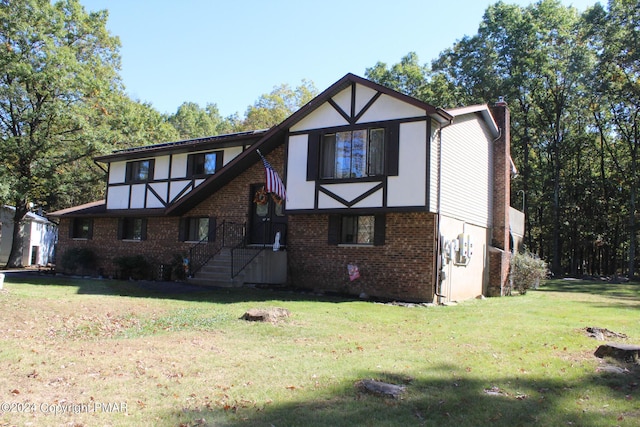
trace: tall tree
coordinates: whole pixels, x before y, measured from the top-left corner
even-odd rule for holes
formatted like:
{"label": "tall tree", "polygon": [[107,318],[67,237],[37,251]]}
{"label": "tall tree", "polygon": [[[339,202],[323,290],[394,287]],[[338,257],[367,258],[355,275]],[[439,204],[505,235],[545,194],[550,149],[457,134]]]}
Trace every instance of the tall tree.
{"label": "tall tree", "polygon": [[429,79],[430,71],[428,65],[420,65],[418,57],[415,52],[411,52],[402,58],[400,62],[389,67],[385,63],[379,62],[372,67],[366,69],[365,76],[369,79],[377,83],[403,93],[425,101],[429,100],[432,96],[429,85]]}
{"label": "tall tree", "polygon": [[87,13],[77,0],[63,0],[53,4],[48,0],[0,0],[0,156],[3,160],[0,178],[9,185],[5,201],[15,205],[13,245],[7,266],[21,266],[22,239],[20,223],[28,212],[30,203],[42,204],[55,185],[54,178],[63,167],[100,151],[95,141],[86,130],[103,115],[103,109],[110,96],[122,90],[117,71],[119,67],[119,39],[111,36],[106,29],[107,11]]}
{"label": "tall tree", "polygon": [[232,129],[231,123],[227,120],[222,118],[216,105],[212,103],[208,104],[203,110],[198,104],[191,102],[184,102],[178,109],[174,115],[169,116],[168,120],[177,130],[181,139],[187,139],[203,137],[226,133]]}
{"label": "tall tree", "polygon": [[636,0],[609,0],[607,12],[598,5],[588,11],[586,18],[591,30],[587,38],[599,55],[597,69],[592,82],[594,90],[594,106],[603,105],[606,111],[594,107],[594,114],[602,139],[620,172],[620,183],[628,192],[627,202],[628,256],[628,273],[632,278],[635,273],[635,265],[638,227],[637,218],[638,190],[640,186],[640,28],[640,6]]}
{"label": "tall tree", "polygon": [[563,193],[564,167],[571,164],[579,134],[578,128],[572,126],[574,115],[578,114],[576,102],[587,54],[583,46],[577,42],[579,15],[575,9],[562,6],[558,0],[544,0],[524,8],[499,2],[486,10],[477,35],[465,38],[441,54],[433,65],[434,71],[457,88],[456,101],[462,104],[486,102],[505,96],[512,109],[512,138],[516,142],[512,151],[521,171],[521,179],[514,181],[514,190],[524,190],[527,202],[525,210],[534,203],[536,211],[527,212],[529,237],[527,242],[530,249],[537,247],[539,255],[545,255],[545,246],[550,246],[553,267],[559,274],[562,266],[564,197]]}
{"label": "tall tree", "polygon": [[300,85],[293,89],[287,84],[283,84],[274,88],[269,94],[264,94],[251,106],[246,110],[246,117],[242,126],[244,130],[250,130],[267,129],[281,122],[294,112],[312,99],[318,92],[313,83],[304,79]]}

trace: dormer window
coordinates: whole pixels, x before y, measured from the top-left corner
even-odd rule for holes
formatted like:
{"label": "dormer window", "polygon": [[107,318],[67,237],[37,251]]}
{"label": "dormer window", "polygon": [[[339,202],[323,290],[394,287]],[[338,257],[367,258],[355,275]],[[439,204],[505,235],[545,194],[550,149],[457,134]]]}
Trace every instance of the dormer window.
{"label": "dormer window", "polygon": [[145,182],[151,180],[153,175],[154,161],[155,160],[149,159],[143,160],[128,162],[126,165],[126,182]]}
{"label": "dormer window", "polygon": [[213,152],[205,152],[190,154],[188,161],[188,176],[194,176],[211,175],[213,174],[222,167],[223,151],[215,151]]}
{"label": "dormer window", "polygon": [[384,175],[385,133],[385,128],[370,128],[331,133],[323,135],[322,139],[321,179],[338,179],[359,178]]}

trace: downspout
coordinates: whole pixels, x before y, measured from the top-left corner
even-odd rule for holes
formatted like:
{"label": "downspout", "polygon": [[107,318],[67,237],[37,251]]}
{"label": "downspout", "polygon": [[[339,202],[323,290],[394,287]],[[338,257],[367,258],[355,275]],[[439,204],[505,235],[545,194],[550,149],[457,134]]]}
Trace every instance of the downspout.
{"label": "downspout", "polygon": [[440,231],[441,215],[441,190],[442,168],[442,130],[447,127],[453,124],[453,117],[448,117],[448,123],[443,125],[439,123],[438,134],[438,149],[437,166],[438,170],[437,193],[437,222],[436,226],[437,238],[437,243],[436,260],[435,264],[436,268],[436,279],[435,294],[438,298],[437,302],[439,306],[442,303],[442,298],[446,298],[442,293],[442,283],[444,280],[442,269],[442,236]]}

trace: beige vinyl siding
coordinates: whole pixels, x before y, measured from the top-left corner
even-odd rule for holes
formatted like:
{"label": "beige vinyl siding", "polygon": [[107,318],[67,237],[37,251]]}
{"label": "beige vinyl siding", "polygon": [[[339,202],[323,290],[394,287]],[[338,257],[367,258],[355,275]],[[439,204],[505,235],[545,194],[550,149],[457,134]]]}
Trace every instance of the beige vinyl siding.
{"label": "beige vinyl siding", "polygon": [[493,139],[486,125],[479,115],[469,114],[455,119],[454,126],[445,127],[442,131],[442,157],[441,210],[442,214],[480,226],[491,226],[492,210],[492,148],[491,143]]}

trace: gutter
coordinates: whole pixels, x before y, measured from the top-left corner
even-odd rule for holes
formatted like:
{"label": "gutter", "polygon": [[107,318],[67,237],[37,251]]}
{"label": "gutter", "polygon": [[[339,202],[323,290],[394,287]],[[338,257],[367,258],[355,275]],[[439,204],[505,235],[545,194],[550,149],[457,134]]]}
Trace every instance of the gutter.
{"label": "gutter", "polygon": [[435,287],[436,291],[434,293],[438,298],[437,304],[442,304],[442,299],[446,297],[442,293],[442,283],[444,279],[442,272],[442,236],[440,231],[441,215],[441,189],[442,167],[442,133],[443,129],[453,124],[453,117],[447,113],[448,118],[448,122],[444,124],[440,124],[438,130],[438,156],[437,163],[438,173],[437,196],[437,224],[436,228],[437,234],[437,245],[435,265],[436,274],[435,275]]}

